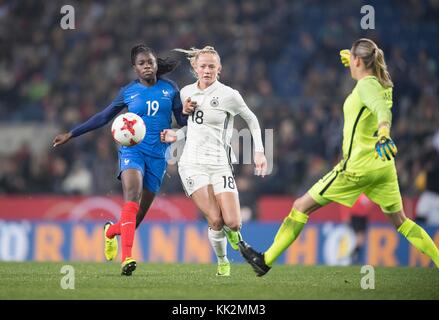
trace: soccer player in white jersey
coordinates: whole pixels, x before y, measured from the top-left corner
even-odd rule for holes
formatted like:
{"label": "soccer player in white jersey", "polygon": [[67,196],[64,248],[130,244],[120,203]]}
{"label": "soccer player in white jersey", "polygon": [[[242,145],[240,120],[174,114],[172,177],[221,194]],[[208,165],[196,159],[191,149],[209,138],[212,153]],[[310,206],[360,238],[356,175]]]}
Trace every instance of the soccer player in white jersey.
{"label": "soccer player in white jersey", "polygon": [[[191,197],[197,206],[204,214],[208,222],[208,237],[218,260],[217,276],[230,276],[230,263],[227,258],[227,238],[233,249],[238,250],[238,243],[241,239],[240,229],[241,225],[240,205],[232,167],[232,153],[230,143],[233,130],[233,122],[234,116],[239,115],[246,121],[252,135],[255,146],[254,160],[256,168],[255,174],[265,176],[267,168],[267,162],[264,151],[259,123],[255,115],[247,106],[239,92],[223,84],[218,80],[221,69],[221,63],[220,56],[212,46],[207,46],[202,49],[191,48],[191,50],[175,49],[186,54],[190,62],[197,80],[195,83],[186,86],[181,90],[180,95],[183,105],[183,113],[189,115],[186,141],[183,152],[178,164],[179,172],[186,194]],[[165,142],[176,142],[177,134],[169,129],[162,132],[161,139]]]}

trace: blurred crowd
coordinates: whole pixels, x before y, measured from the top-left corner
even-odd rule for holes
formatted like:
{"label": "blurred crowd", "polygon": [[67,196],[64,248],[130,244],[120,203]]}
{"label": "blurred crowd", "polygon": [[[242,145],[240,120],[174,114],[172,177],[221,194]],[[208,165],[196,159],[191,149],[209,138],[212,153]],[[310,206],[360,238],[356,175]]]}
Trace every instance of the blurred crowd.
{"label": "blurred crowd", "polygon": [[[274,168],[272,174],[264,178],[254,177],[252,165],[237,165],[235,173],[242,204],[251,207],[255,204],[255,198],[263,194],[300,195],[340,159],[343,120],[342,105],[355,83],[339,60],[339,50],[349,47],[359,37],[373,38],[383,48],[394,84],[393,135],[399,150],[397,161],[401,189],[404,195],[415,195],[426,185],[421,179],[426,173],[423,164],[435,150],[430,139],[439,127],[439,22],[439,0],[407,1],[368,1],[375,9],[375,30],[362,30],[360,26],[362,0],[331,1],[315,0],[294,2],[285,0],[256,1],[196,0],[187,1],[159,0],[73,1],[69,2],[75,9],[75,30],[63,30],[60,26],[62,1],[0,1],[0,122],[19,123],[58,124],[61,131],[68,130],[107,106],[121,87],[135,78],[130,62],[130,48],[136,44],[145,43],[162,56],[169,56],[182,61],[180,67],[168,76],[181,87],[194,81],[187,61],[171,49],[213,45],[220,53],[223,66],[221,81],[240,91],[247,103],[255,112],[263,129],[274,129]],[[26,143],[13,155],[0,154],[0,194],[46,193],[69,194],[102,194],[121,193],[121,186],[115,178],[117,171],[117,150],[107,127],[72,140],[66,145],[54,150],[48,141],[47,149],[36,153]],[[183,193],[175,166],[169,166],[161,193]],[[243,121],[236,121],[237,128],[245,127]]]}

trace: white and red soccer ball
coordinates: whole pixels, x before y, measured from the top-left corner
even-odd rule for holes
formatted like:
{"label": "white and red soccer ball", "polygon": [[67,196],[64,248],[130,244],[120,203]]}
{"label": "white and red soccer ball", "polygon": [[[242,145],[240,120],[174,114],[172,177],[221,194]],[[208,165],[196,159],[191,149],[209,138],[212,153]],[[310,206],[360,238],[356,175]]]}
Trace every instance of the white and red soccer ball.
{"label": "white and red soccer ball", "polygon": [[111,129],[112,135],[116,142],[123,146],[132,146],[137,144],[141,142],[144,137],[146,132],[146,128],[143,119],[139,116],[133,113],[129,112],[120,115],[114,119]]}

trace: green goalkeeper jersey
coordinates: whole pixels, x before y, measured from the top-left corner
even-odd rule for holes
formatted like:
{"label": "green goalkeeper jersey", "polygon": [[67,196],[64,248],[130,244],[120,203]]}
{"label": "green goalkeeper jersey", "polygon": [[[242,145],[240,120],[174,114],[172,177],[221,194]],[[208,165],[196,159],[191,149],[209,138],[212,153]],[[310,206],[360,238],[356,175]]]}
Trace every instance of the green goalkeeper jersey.
{"label": "green goalkeeper jersey", "polygon": [[374,150],[377,139],[378,124],[384,121],[391,123],[392,116],[391,112],[392,102],[392,88],[384,88],[375,76],[366,76],[358,81],[352,92],[346,99],[343,107],[344,115],[343,144],[343,160],[341,163],[342,168],[348,172],[359,176],[363,175],[372,170],[394,165],[394,160],[388,161],[382,161],[380,158],[374,159]]}

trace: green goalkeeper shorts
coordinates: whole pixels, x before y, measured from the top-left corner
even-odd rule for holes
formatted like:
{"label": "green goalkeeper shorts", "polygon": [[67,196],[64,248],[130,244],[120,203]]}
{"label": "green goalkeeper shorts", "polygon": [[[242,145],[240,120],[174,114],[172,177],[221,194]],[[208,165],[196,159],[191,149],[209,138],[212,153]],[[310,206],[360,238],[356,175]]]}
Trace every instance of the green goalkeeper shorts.
{"label": "green goalkeeper shorts", "polygon": [[389,214],[401,211],[403,207],[402,200],[399,188],[395,165],[391,165],[386,167],[371,171],[365,174],[359,175],[340,170],[338,165],[316,183],[308,192],[315,201],[322,206],[332,202],[336,202],[352,208],[352,206],[363,192],[370,200],[379,205],[383,212]]}

